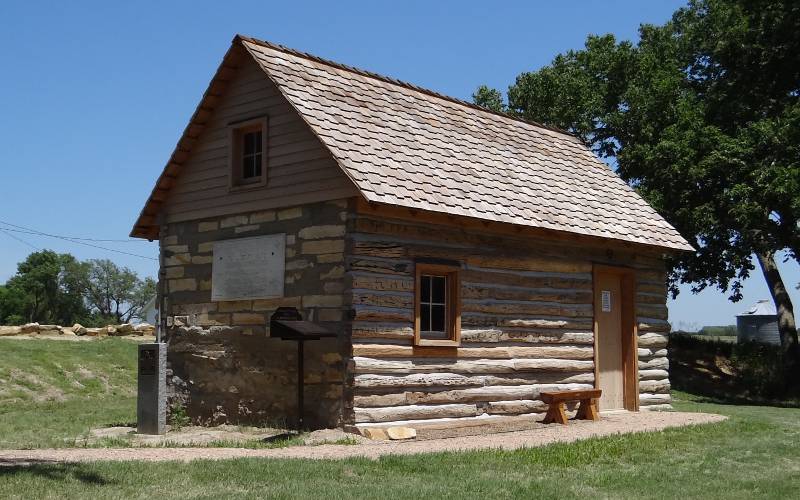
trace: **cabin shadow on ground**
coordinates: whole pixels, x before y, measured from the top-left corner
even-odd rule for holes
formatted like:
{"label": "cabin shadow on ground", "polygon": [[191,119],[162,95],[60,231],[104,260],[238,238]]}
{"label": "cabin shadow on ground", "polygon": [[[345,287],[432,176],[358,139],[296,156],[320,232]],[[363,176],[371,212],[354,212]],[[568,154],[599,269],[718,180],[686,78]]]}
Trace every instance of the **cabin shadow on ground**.
{"label": "cabin shadow on ground", "polygon": [[683,335],[671,334],[668,349],[671,384],[672,388],[698,395],[698,401],[718,404],[749,405],[763,405],[785,407],[800,407],[800,388],[795,378],[785,372],[778,347],[758,344],[732,344],[727,342],[701,339]]}
{"label": "cabin shadow on ground", "polygon": [[68,480],[73,479],[85,484],[101,486],[112,485],[116,481],[110,480],[91,470],[86,464],[68,463],[51,460],[33,460],[27,459],[21,460],[0,458],[0,480],[14,476],[20,476],[20,480],[26,477],[37,477],[61,483]]}

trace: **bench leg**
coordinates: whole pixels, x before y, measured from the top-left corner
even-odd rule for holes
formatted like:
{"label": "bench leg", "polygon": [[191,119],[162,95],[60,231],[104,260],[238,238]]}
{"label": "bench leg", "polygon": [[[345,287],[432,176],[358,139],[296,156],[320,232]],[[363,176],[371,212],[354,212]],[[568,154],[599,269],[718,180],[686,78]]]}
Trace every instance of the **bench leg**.
{"label": "bench leg", "polygon": [[564,425],[567,425],[568,422],[563,402],[556,403],[550,403],[545,417],[543,421],[544,424],[557,423]]}
{"label": "bench leg", "polygon": [[594,399],[587,399],[581,400],[575,419],[591,420],[595,421],[599,419],[599,415],[597,410],[596,403]]}

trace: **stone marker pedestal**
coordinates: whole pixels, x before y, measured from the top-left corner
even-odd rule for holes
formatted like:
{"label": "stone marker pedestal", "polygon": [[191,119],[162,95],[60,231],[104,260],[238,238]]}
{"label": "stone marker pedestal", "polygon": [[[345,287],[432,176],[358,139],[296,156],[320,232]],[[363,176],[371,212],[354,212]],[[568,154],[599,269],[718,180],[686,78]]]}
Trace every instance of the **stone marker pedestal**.
{"label": "stone marker pedestal", "polygon": [[167,347],[165,343],[145,343],[138,346],[138,389],[137,412],[137,431],[142,434],[166,434],[166,357]]}

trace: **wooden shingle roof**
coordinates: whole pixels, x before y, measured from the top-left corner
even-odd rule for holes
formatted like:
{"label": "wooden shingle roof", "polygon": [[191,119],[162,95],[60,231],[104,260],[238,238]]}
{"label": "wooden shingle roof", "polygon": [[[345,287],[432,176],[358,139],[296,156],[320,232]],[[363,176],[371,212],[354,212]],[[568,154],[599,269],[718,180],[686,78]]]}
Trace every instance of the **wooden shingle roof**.
{"label": "wooden shingle roof", "polygon": [[367,201],[518,225],[612,239],[677,250],[693,250],[678,232],[576,138],[566,133],[496,113],[409,84],[325,60],[253,38],[239,36],[233,40],[247,50],[328,149]]}

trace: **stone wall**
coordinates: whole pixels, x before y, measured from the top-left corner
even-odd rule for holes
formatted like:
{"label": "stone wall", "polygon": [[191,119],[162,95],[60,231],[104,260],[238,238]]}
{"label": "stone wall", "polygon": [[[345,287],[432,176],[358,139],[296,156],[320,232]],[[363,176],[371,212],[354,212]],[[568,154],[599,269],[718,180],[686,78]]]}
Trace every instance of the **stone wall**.
{"label": "stone wall", "polygon": [[[347,201],[324,203],[172,224],[167,227],[163,242],[168,316],[180,319],[168,332],[168,381],[172,397],[182,401],[190,417],[199,422],[216,423],[226,422],[255,423],[293,420],[296,415],[296,343],[269,337],[268,324],[270,315],[280,306],[298,307],[305,319],[319,322],[340,333],[340,338],[308,342],[306,348],[306,424],[313,426],[334,426],[340,424],[343,404],[344,359],[349,356],[349,343],[342,320],[350,306],[344,295],[344,243]],[[287,240],[284,297],[275,299],[211,302],[212,249],[215,241],[285,232]]]}
{"label": "stone wall", "polygon": [[35,322],[17,326],[8,326],[0,325],[0,336],[30,335],[53,336],[59,335],[72,336],[151,336],[155,335],[155,326],[146,323],[132,324],[125,323],[117,325],[109,325],[101,327],[85,327],[77,323],[72,326],[62,326],[58,325],[40,324]]}
{"label": "stone wall", "polygon": [[[202,424],[245,423],[281,426],[294,424],[297,413],[297,343],[248,333],[246,328],[238,327],[214,326],[210,327],[177,327],[170,329],[168,351],[168,368],[167,377],[170,405],[180,403],[194,422]],[[305,424],[310,427],[337,427],[341,421],[343,366],[337,338],[305,343]]]}

